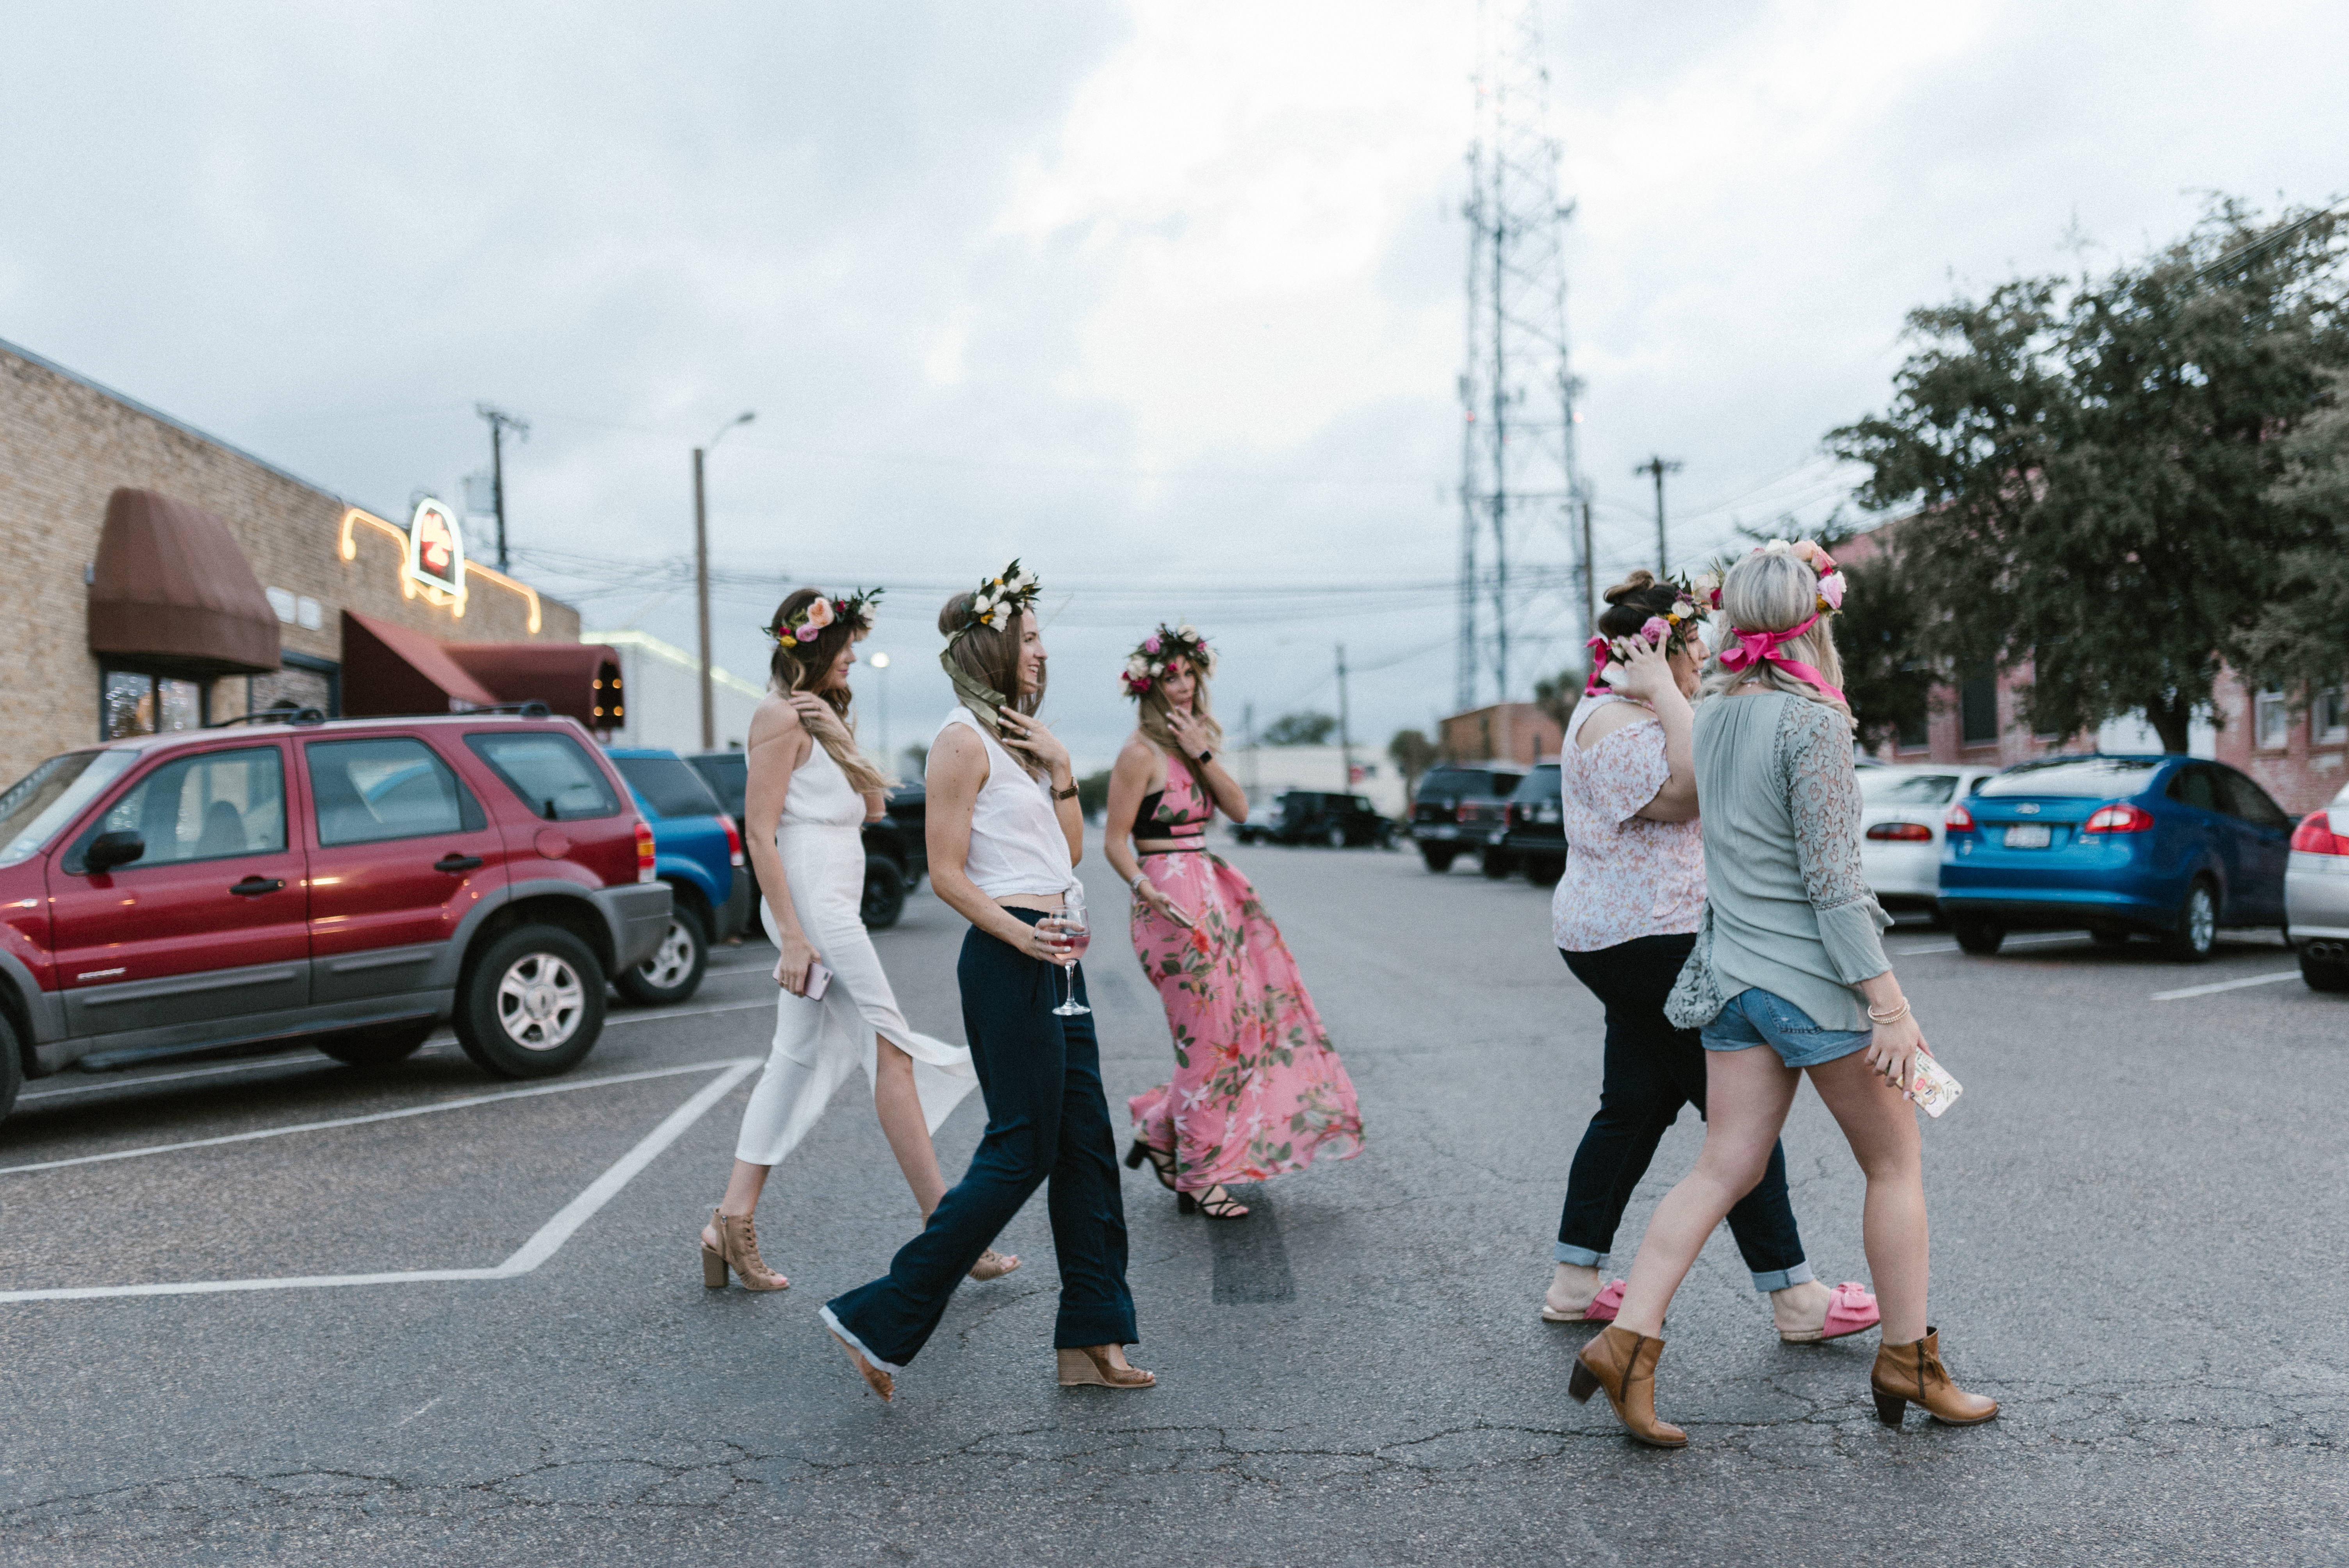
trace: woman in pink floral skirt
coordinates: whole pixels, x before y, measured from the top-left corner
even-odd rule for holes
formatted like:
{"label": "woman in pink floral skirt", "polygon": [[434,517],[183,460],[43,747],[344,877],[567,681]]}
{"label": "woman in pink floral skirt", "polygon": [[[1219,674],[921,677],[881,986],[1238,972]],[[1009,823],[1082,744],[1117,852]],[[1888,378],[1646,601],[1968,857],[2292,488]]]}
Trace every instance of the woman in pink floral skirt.
{"label": "woman in pink floral skirt", "polygon": [[1183,1212],[1236,1220],[1249,1212],[1223,1187],[1226,1181],[1258,1181],[1308,1166],[1320,1152],[1345,1159],[1361,1151],[1361,1130],[1355,1093],[1282,937],[1245,876],[1205,848],[1206,829],[1218,808],[1237,822],[1247,818],[1246,794],[1216,759],[1223,736],[1208,707],[1206,686],[1214,657],[1194,628],[1161,626],[1131,655],[1121,681],[1140,707],[1137,730],[1123,746],[1112,773],[1106,812],[1106,859],[1135,892],[1130,929],[1136,954],[1165,1006],[1177,1063],[1171,1081],[1129,1099],[1137,1134],[1127,1165],[1149,1160]]}

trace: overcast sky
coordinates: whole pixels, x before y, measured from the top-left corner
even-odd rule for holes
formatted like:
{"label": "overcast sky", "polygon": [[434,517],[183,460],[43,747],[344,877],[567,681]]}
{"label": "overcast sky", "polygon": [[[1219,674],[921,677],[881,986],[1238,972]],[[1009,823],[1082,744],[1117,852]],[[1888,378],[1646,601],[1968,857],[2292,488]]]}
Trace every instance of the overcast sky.
{"label": "overcast sky", "polygon": [[[924,739],[948,701],[932,623],[946,591],[1020,555],[1046,580],[1056,724],[1084,761],[1105,762],[1128,722],[1112,675],[1154,618],[1189,616],[1223,646],[1222,716],[1335,707],[1332,644],[1349,645],[1355,738],[1373,748],[1451,705],[1464,187],[1475,11],[1464,0],[1133,0],[1124,4],[737,5],[75,5],[20,0],[0,11],[0,335],[391,516],[486,465],[485,398],[533,423],[507,460],[508,516],[525,576],[581,603],[590,627],[636,626],[690,646],[691,593],[656,564],[690,551],[690,448],[749,408],[709,459],[719,662],[755,676],[766,659],[758,628],[787,586],[895,583],[873,647],[892,652],[891,743]],[[1585,392],[1582,455],[1599,492],[1602,573],[1643,562],[1653,547],[1641,459],[1674,457],[1675,556],[1696,560],[1737,525],[1829,511],[1849,480],[1820,457],[1822,433],[1884,403],[1906,310],[2014,274],[2105,266],[2182,233],[2211,190],[2273,207],[2349,196],[2343,82],[2349,10],[2323,4],[1681,3],[1667,7],[1555,3],[1544,13],[1571,229],[1569,324]],[[1518,685],[1571,660],[1575,612],[1555,597],[1524,606]],[[1527,539],[1529,559],[1565,559],[1562,539]]]}

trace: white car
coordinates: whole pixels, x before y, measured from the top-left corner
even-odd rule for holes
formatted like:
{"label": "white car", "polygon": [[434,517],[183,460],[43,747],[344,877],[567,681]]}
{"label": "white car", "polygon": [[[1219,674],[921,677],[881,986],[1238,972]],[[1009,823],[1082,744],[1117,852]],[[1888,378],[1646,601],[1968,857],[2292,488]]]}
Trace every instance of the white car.
{"label": "white car", "polygon": [[1951,803],[1971,793],[1981,780],[2001,771],[1995,767],[1920,764],[1863,769],[1857,774],[1863,806],[1862,862],[1871,890],[1887,911],[1920,909],[1939,916],[1939,880],[1946,811]]}
{"label": "white car", "polygon": [[2329,992],[2349,991],[2349,787],[2344,787],[2325,810],[2312,814],[2301,823],[2292,839],[2285,880],[2286,926],[2297,951],[2303,979],[2312,989]]}

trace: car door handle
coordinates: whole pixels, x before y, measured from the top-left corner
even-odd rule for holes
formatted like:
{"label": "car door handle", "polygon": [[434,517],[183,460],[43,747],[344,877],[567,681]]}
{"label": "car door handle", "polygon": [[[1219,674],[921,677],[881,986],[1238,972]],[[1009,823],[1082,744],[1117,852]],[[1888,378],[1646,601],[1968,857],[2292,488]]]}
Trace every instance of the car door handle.
{"label": "car door handle", "polygon": [[232,894],[242,897],[257,897],[281,890],[286,885],[282,879],[263,878],[257,875],[250,875],[230,887],[229,891]]}
{"label": "car door handle", "polygon": [[455,874],[477,869],[484,863],[481,857],[451,852],[434,863],[433,869],[443,873]]}

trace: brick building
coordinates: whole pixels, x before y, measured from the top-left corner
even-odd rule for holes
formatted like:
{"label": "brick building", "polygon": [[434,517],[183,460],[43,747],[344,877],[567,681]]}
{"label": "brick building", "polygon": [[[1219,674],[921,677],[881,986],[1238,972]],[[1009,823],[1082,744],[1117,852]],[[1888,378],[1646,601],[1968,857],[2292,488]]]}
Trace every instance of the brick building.
{"label": "brick building", "polygon": [[[2286,811],[2299,817],[2325,804],[2342,787],[2349,742],[2349,692],[2250,692],[2231,669],[2221,669],[2211,713],[2195,717],[2189,735],[2191,753],[2228,762],[2257,779]],[[2162,749],[2159,738],[2139,719],[2106,722],[2096,733],[2068,737],[2032,733],[2023,716],[2033,670],[2028,663],[1935,687],[1927,723],[1877,749],[1880,760],[2004,766],[2062,751],[2153,752]],[[1894,521],[1849,542],[1839,552],[1839,560],[1853,564],[1878,555]]]}
{"label": "brick building", "polygon": [[1509,762],[1529,767],[1540,760],[1557,758],[1563,741],[1563,728],[1557,719],[1534,703],[1508,701],[1445,717],[1439,721],[1438,749],[1446,762]]}
{"label": "brick building", "polygon": [[606,728],[622,721],[616,665],[607,650],[580,645],[577,611],[464,557],[458,520],[445,509],[394,522],[26,351],[0,341],[0,537],[13,593],[6,631],[16,678],[0,686],[0,779],[18,778],[46,756],[119,735],[201,727],[283,702],[336,712],[387,711],[353,704],[354,694],[373,690],[405,711],[457,709],[533,697]]}

